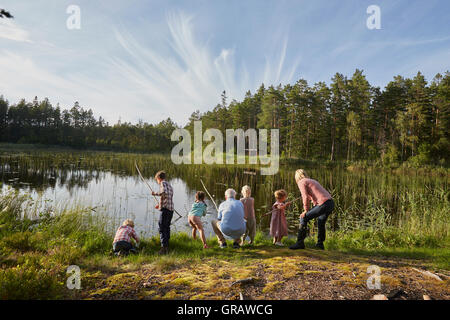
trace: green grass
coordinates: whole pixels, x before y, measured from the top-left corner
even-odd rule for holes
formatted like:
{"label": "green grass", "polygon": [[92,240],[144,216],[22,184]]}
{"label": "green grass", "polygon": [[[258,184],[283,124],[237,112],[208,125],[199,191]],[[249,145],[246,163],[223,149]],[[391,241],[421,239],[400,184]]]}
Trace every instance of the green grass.
{"label": "green grass", "polygon": [[[114,230],[109,219],[92,212],[89,208],[77,208],[65,209],[53,216],[47,212],[39,213],[39,224],[32,220],[30,216],[37,216],[33,208],[23,206],[29,197],[13,192],[0,198],[0,299],[40,299],[71,298],[65,286],[67,277],[66,270],[69,265],[75,264],[93,274],[99,271],[109,274],[128,272],[149,264],[157,271],[168,271],[188,264],[201,262],[207,259],[219,262],[224,260],[232,262],[236,265],[248,265],[263,257],[261,251],[275,250],[269,237],[261,231],[257,233],[254,246],[243,246],[239,251],[232,248],[220,249],[215,238],[207,239],[210,249],[204,250],[200,240],[195,241],[185,233],[172,234],[170,243],[171,251],[169,255],[162,257],[157,255],[160,245],[158,237],[144,238],[141,243],[139,254],[118,259],[110,254]],[[412,226],[396,228],[383,226],[382,219],[369,228],[353,229],[349,228],[338,232],[329,232],[326,243],[327,251],[324,253],[365,256],[375,256],[408,259],[415,259],[439,269],[450,270],[450,247],[448,231],[436,235],[435,229],[429,227],[431,220],[419,229],[425,232],[414,232]],[[314,235],[307,238],[306,244],[309,249],[314,246]],[[295,242],[294,236],[283,239],[284,244],[289,245]],[[448,224],[443,226],[448,229]]]}

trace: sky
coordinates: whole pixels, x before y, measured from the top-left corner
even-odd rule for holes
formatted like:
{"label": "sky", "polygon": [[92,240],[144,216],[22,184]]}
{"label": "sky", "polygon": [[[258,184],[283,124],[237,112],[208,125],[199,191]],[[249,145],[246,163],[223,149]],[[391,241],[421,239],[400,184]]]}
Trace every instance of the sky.
{"label": "sky", "polygon": [[[450,70],[450,1],[446,0],[285,0],[138,0],[57,1],[45,0],[22,1],[12,0],[0,0],[0,6],[12,14],[15,19],[0,19],[0,92],[12,105],[24,98],[28,101],[48,97],[53,105],[59,104],[62,109],[71,108],[76,100],[84,108],[93,110],[96,117],[101,116],[112,124],[121,121],[156,123],[169,117],[180,125],[186,124],[191,113],[196,110],[205,111],[210,110],[220,103],[220,95],[225,89],[229,102],[233,99],[240,101],[249,89],[252,93],[261,85],[293,84],[300,79],[306,79],[311,86],[320,80],[329,83],[335,73],[339,72],[350,77],[357,68],[362,70],[371,84],[382,88],[397,75],[412,77],[420,70],[430,82],[436,74]],[[370,15],[366,10],[372,4],[380,7],[381,29],[368,29],[366,22]],[[66,9],[75,4],[80,10],[80,29],[67,28],[67,20],[74,16]]]}

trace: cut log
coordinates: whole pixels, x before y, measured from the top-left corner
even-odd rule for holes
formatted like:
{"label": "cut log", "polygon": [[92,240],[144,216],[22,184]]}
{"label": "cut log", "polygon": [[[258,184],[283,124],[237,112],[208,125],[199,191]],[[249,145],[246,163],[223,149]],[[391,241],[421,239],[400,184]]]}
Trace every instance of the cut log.
{"label": "cut log", "polygon": [[381,294],[377,294],[379,295],[375,295],[370,299],[373,300],[388,300],[388,299],[385,295]]}
{"label": "cut log", "polygon": [[247,284],[251,283],[255,281],[255,278],[252,277],[248,278],[242,279],[232,282],[230,286],[231,287],[238,284]]}

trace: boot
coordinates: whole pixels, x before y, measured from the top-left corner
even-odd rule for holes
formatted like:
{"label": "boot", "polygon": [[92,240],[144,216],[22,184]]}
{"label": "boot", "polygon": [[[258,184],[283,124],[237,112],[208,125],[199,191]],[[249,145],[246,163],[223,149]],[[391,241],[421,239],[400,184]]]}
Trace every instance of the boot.
{"label": "boot", "polygon": [[324,250],[325,249],[323,243],[324,242],[317,242],[315,246],[316,249]]}
{"label": "boot", "polygon": [[292,244],[289,248],[293,250],[301,249],[305,249],[304,239],[306,238],[307,232],[307,226],[305,225],[306,226],[301,225],[299,230],[298,235],[297,241],[293,246]]}
{"label": "boot", "polygon": [[326,231],[325,222],[323,222],[319,220],[318,223],[318,237],[317,242],[315,246],[318,249],[324,250],[324,246],[323,244],[326,238]]}
{"label": "boot", "polygon": [[161,247],[161,248],[158,253],[160,255],[164,255],[168,254],[168,247]]}

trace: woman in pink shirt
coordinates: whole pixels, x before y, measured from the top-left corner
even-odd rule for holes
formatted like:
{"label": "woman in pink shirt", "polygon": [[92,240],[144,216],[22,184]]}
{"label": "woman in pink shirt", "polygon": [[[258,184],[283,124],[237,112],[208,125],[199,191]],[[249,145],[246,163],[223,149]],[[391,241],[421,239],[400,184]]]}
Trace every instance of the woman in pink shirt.
{"label": "woman in pink shirt", "polygon": [[[304,249],[305,247],[304,243],[307,233],[307,225],[310,220],[316,218],[318,219],[318,239],[316,247],[320,249],[324,249],[323,243],[326,237],[326,231],[325,224],[328,217],[334,208],[334,202],[329,192],[322,187],[316,180],[310,179],[304,170],[298,169],[295,174],[295,179],[300,191],[301,192],[304,210],[300,216],[300,230],[299,228],[297,243],[291,246],[290,249]],[[310,202],[313,202],[314,206],[310,211]]]}

